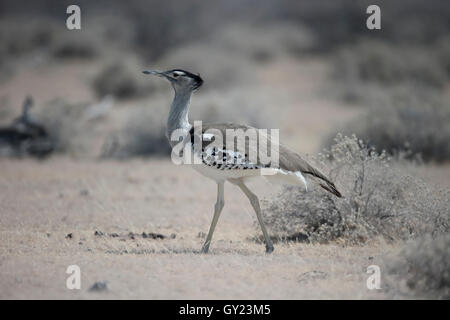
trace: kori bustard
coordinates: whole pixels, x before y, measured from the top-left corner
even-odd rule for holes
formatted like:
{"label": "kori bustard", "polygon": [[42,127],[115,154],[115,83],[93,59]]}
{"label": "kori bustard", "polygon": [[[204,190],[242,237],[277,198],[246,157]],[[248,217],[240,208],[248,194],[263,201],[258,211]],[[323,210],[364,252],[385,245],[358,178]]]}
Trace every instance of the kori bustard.
{"label": "kori bustard", "polygon": [[[170,108],[167,124],[166,135],[173,150],[188,150],[198,161],[191,164],[195,169],[204,175],[214,180],[217,184],[217,199],[214,210],[214,214],[211,225],[202,249],[203,254],[208,252],[213,233],[224,205],[224,183],[228,181],[238,186],[248,198],[255,212],[264,236],[267,254],[275,250],[263,221],[258,197],[248,188],[246,183],[250,178],[259,177],[264,177],[272,181],[291,184],[306,185],[305,176],[317,178],[321,187],[341,198],[340,193],[332,182],[323,174],[309,164],[293,151],[267,137],[264,144],[257,142],[261,139],[245,140],[245,151],[238,150],[223,138],[232,130],[250,130],[255,128],[246,125],[230,123],[222,123],[202,124],[200,132],[188,121],[189,105],[192,93],[198,89],[204,82],[200,76],[181,69],[174,69],[166,71],[147,70],[142,73],[158,76],[167,79],[171,84],[175,92],[174,98]],[[277,164],[262,162],[260,157],[249,156],[255,154],[255,148],[267,148],[267,144],[271,144],[271,151],[276,150],[278,158]],[[196,148],[196,141],[200,141],[200,146]],[[182,148],[178,148],[181,144]]]}

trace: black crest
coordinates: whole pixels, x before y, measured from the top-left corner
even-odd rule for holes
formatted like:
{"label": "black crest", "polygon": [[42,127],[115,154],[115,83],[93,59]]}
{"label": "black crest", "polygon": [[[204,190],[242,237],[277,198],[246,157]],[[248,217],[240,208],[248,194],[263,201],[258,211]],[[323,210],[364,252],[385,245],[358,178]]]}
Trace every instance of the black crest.
{"label": "black crest", "polygon": [[203,83],[203,79],[201,78],[199,74],[195,74],[185,70],[179,69],[174,69],[170,71],[173,72],[178,72],[186,74],[184,75],[191,78],[195,80],[196,84],[196,88],[200,87]]}

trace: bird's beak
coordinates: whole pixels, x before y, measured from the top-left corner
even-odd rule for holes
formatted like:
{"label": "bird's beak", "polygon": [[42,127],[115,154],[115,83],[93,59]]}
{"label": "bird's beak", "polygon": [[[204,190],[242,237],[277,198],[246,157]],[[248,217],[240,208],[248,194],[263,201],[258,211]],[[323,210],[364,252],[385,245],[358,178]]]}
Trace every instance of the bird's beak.
{"label": "bird's beak", "polygon": [[146,70],[142,72],[145,74],[154,75],[161,76],[159,77],[164,76],[165,76],[163,72],[158,71],[154,70]]}
{"label": "bird's beak", "polygon": [[144,74],[153,75],[160,76],[158,77],[163,77],[170,81],[174,80],[173,78],[168,75],[164,72],[159,71],[155,70],[147,70],[143,71]]}

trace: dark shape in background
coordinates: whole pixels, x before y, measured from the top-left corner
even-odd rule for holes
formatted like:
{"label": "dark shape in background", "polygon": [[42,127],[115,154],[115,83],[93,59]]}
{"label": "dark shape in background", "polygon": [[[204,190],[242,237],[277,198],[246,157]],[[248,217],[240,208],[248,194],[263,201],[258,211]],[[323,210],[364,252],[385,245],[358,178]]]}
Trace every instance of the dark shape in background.
{"label": "dark shape in background", "polygon": [[22,115],[14,120],[11,125],[5,128],[0,128],[0,153],[13,156],[30,156],[39,158],[43,158],[49,155],[53,150],[53,144],[44,126],[38,122],[30,118],[29,111],[33,104],[32,98],[28,95],[23,104]]}

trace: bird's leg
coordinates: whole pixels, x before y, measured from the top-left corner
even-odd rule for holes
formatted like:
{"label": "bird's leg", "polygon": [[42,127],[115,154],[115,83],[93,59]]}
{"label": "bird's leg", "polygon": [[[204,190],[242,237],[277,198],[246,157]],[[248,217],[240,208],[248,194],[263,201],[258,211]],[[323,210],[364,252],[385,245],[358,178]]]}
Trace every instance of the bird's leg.
{"label": "bird's leg", "polygon": [[249,199],[256,213],[257,218],[262,230],[265,239],[266,247],[266,253],[270,253],[273,252],[274,248],[271,240],[268,233],[263,221],[258,197],[252,192],[248,189],[246,185],[241,181],[240,180],[237,184]]}
{"label": "bird's leg", "polygon": [[205,242],[202,248],[202,253],[207,253],[209,249],[210,243],[217,223],[221,212],[224,206],[224,182],[220,182],[218,183],[217,196],[217,200],[215,206],[215,210],[212,222]]}

